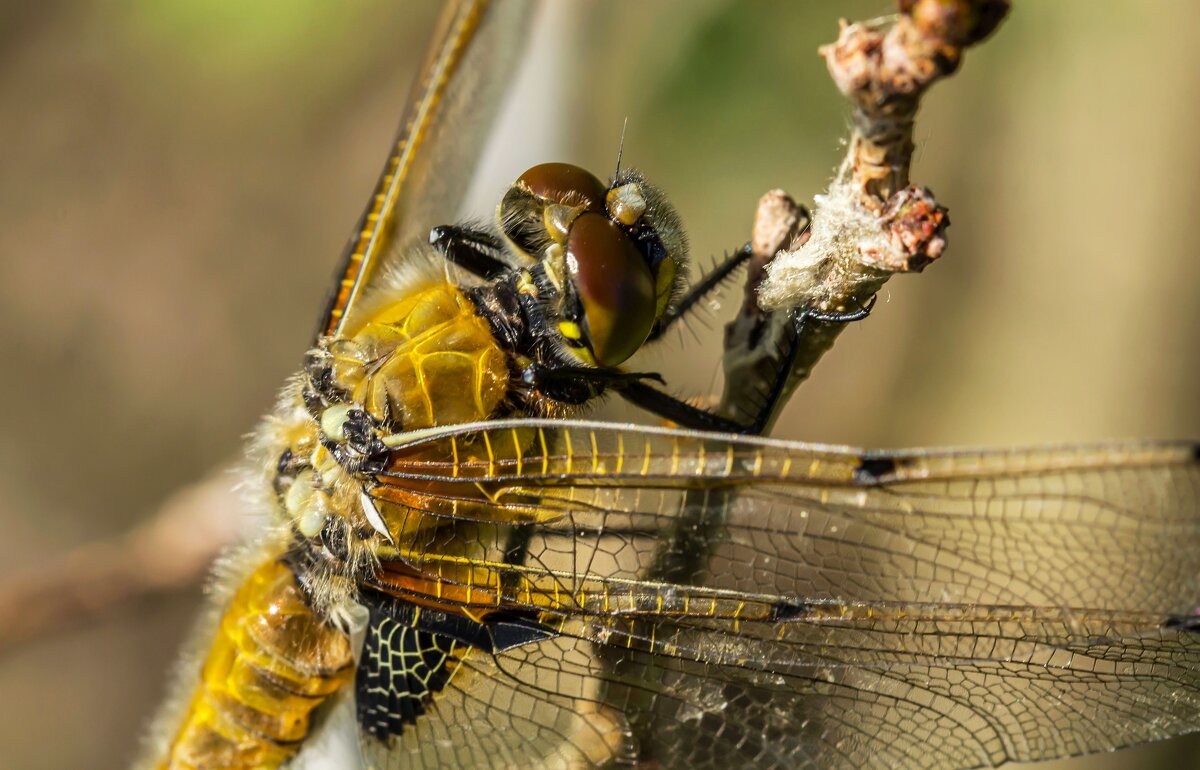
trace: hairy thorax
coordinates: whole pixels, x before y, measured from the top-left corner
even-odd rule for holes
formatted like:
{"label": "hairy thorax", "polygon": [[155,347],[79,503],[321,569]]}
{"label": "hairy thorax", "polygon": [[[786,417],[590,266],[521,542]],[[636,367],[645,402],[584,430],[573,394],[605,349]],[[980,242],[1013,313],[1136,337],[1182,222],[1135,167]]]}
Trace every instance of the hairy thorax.
{"label": "hairy thorax", "polygon": [[[360,578],[376,569],[380,558],[394,560],[429,548],[432,540],[478,542],[480,537],[466,538],[433,498],[444,497],[445,490],[428,489],[418,479],[395,485],[382,481],[389,470],[380,458],[401,456],[437,463],[465,461],[482,448],[455,445],[449,440],[430,443],[408,453],[383,448],[384,438],[432,427],[486,420],[504,414],[510,400],[513,379],[507,358],[487,323],[463,289],[443,280],[396,293],[344,337],[327,341],[311,352],[305,374],[289,392],[268,431],[268,450],[277,460],[273,486],[287,527],[326,553],[328,578]],[[472,497],[488,492],[474,487],[458,494],[463,504],[452,513],[463,514]]]}

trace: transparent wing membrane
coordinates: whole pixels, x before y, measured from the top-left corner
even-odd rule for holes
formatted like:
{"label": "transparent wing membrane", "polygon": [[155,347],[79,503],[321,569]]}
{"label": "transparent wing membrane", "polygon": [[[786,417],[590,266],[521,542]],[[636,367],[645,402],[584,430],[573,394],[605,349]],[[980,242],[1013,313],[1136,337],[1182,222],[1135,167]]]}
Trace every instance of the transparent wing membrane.
{"label": "transparent wing membrane", "polygon": [[318,336],[337,335],[353,315],[355,306],[380,272],[381,264],[394,252],[425,241],[431,227],[454,222],[485,144],[485,137],[521,55],[522,33],[528,30],[532,4],[531,0],[457,0],[447,3],[423,67],[412,91],[398,134],[370,200],[347,245],[336,283],[319,325]]}
{"label": "transparent wing membrane", "polygon": [[[1200,530],[1200,468],[1191,445],[1143,443],[994,451],[870,453],[785,442],[587,422],[518,420],[452,428],[415,440],[387,439],[397,446],[374,494],[430,513],[432,519],[463,520],[452,536],[506,537],[505,524],[520,524],[529,536],[527,564],[510,568],[516,574],[536,574],[571,595],[597,580],[618,589],[624,580],[646,581],[685,576],[716,590],[773,597],[915,603],[929,602],[1152,610],[1165,613],[1191,611],[1200,595],[1200,552],[1193,545]],[[406,553],[406,560],[465,559],[442,547],[445,527],[420,531]],[[483,564],[485,552],[504,543],[494,540],[476,556]]]}
{"label": "transparent wing membrane", "polygon": [[[1191,444],[1132,443],[1030,450],[883,453],[601,423],[515,420],[387,438],[393,454],[375,495],[410,506],[427,525],[413,528],[381,575],[384,589],[411,599],[472,608],[470,612],[528,610],[557,635],[495,654],[473,652],[475,675],[452,680],[449,690],[474,699],[484,721],[462,737],[480,767],[512,766],[505,751],[557,756],[568,767],[637,760],[667,767],[839,767],[888,766],[973,767],[1107,749],[1189,731],[1200,719],[1200,641],[1190,621],[1200,596],[1200,467]],[[428,730],[455,714],[435,697]],[[502,703],[524,698],[524,730]],[[488,748],[478,730],[524,747]]]}

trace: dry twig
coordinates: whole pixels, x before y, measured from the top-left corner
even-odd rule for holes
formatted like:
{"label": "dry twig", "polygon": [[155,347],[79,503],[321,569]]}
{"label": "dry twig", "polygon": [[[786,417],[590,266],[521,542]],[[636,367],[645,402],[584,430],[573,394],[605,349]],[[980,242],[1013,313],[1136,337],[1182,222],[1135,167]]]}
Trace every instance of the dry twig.
{"label": "dry twig", "polygon": [[225,469],[210,474],[207,479],[184,488],[167,500],[154,516],[118,538],[84,544],[39,564],[37,568],[6,577],[0,584],[0,654],[39,637],[104,618],[121,607],[147,597],[194,587],[201,581],[222,549],[237,538],[246,506],[235,491],[235,477]]}
{"label": "dry twig", "polygon": [[[908,182],[913,149],[913,126],[922,95],[934,82],[956,71],[965,48],[981,41],[996,28],[1009,10],[1009,0],[899,0],[899,16],[880,21],[842,25],[838,41],[820,49],[835,83],[856,108],[847,155],[827,193],[818,197],[811,227],[799,234],[789,249],[772,256],[756,252],[756,259],[767,260],[762,272],[752,270],[747,283],[747,301],[726,334],[726,388],[721,407],[728,417],[744,422],[752,415],[758,393],[755,388],[771,370],[791,334],[788,311],[850,312],[865,307],[893,273],[920,271],[943,252],[948,217],[928,189]],[[799,350],[789,376],[787,394],[808,376],[816,363],[830,347],[846,324],[808,321],[798,341]],[[786,229],[789,214],[778,203],[779,193],[770,193],[760,204],[758,220],[782,215],[780,222],[765,227],[765,231]]]}

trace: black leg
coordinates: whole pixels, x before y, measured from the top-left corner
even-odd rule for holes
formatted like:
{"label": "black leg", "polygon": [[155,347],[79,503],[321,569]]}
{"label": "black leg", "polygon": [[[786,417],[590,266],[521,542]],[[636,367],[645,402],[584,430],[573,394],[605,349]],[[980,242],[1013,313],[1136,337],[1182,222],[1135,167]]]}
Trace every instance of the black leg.
{"label": "black leg", "polygon": [[608,389],[620,389],[628,383],[644,380],[652,380],[663,383],[662,377],[655,373],[626,372],[615,369],[569,366],[546,366],[535,362],[528,365],[522,372],[522,380],[526,385],[559,402],[577,405],[585,403],[598,396]]}
{"label": "black leg", "polygon": [[610,388],[631,403],[651,413],[689,429],[754,435],[762,433],[785,389],[797,356],[805,324],[810,321],[838,323],[860,320],[870,314],[875,299],[862,309],[846,313],[826,313],[818,311],[803,311],[792,314],[792,332],[777,365],[775,378],[766,392],[755,419],[748,423],[741,423],[690,404],[646,383],[652,380],[662,384],[663,378],[657,373],[626,372],[614,369],[567,366],[548,367],[535,363],[524,369],[523,379],[526,384],[564,403],[582,404]]}
{"label": "black leg", "polygon": [[844,323],[862,320],[869,316],[877,300],[877,295],[873,295],[866,305],[854,311],[829,313],[813,310],[805,310],[802,314],[806,320],[815,320],[830,323]]}
{"label": "black leg", "polygon": [[763,433],[785,390],[799,351],[805,325],[811,321],[830,323],[843,323],[861,320],[870,314],[877,298],[873,297],[865,307],[847,313],[828,313],[812,310],[793,312],[791,320],[792,331],[776,367],[775,377],[765,394],[754,420],[744,424],[696,407],[648,385],[643,381],[616,382],[611,385],[622,397],[643,409],[687,428],[755,435]]}
{"label": "black leg", "polygon": [[492,280],[511,271],[512,267],[502,259],[503,245],[497,237],[489,233],[456,225],[446,225],[433,228],[429,236],[429,243],[441,253],[446,260],[486,280]]}
{"label": "black leg", "polygon": [[746,244],[730,255],[726,256],[724,260],[701,278],[680,300],[673,308],[668,310],[656,323],[647,341],[651,341],[661,338],[673,324],[692,310],[695,305],[722,285],[736,269],[748,260],[752,254],[750,245]]}
{"label": "black leg", "polygon": [[878,295],[873,295],[866,305],[854,311],[839,313],[829,313],[808,309],[792,312],[791,321],[791,332],[776,368],[775,377],[766,393],[755,418],[746,429],[745,433],[760,434],[766,429],[767,424],[783,396],[798,354],[805,327],[808,322],[813,321],[828,323],[846,323],[864,319],[869,315],[875,304]]}
{"label": "black leg", "polygon": [[583,404],[611,388],[628,401],[650,412],[688,428],[727,432],[745,432],[744,426],[693,406],[646,384],[647,380],[665,384],[661,375],[654,373],[626,372],[613,369],[567,366],[547,367],[533,362],[523,371],[522,378],[526,384],[559,401],[572,404]]}
{"label": "black leg", "polygon": [[616,387],[621,383],[637,381],[650,380],[666,384],[660,374],[651,372],[628,372],[617,369],[589,367],[565,366],[548,367],[534,362],[525,368],[522,377],[527,384],[537,387],[557,382],[584,379],[609,387]]}
{"label": "black leg", "polygon": [[636,381],[622,384],[615,388],[621,397],[646,411],[673,422],[685,428],[715,432],[737,433],[741,434],[754,432],[751,426],[746,426],[690,404],[644,383]]}

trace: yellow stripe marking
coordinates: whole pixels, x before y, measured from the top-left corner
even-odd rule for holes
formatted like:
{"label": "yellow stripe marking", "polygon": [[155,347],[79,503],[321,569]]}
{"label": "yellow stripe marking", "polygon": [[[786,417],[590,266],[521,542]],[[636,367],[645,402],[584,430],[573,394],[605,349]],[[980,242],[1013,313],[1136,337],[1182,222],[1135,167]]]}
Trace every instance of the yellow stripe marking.
{"label": "yellow stripe marking", "polygon": [[368,277],[368,271],[383,248],[387,226],[393,220],[401,186],[408,174],[417,150],[422,146],[451,77],[460,64],[464,50],[476,31],[487,3],[478,1],[469,10],[446,35],[441,49],[433,58],[434,63],[421,87],[421,93],[416,102],[416,113],[406,122],[404,134],[389,157],[368,214],[376,217],[376,226],[362,231],[347,261],[346,275],[352,276],[352,284],[344,300],[333,308],[322,334],[335,336],[341,332],[345,311],[352,306]]}
{"label": "yellow stripe marking", "polygon": [[488,469],[487,473],[490,478],[496,476],[495,467],[495,455],[491,444],[490,431],[484,429],[481,433],[484,443],[488,459]]}
{"label": "yellow stripe marking", "polygon": [[520,476],[523,475],[523,453],[518,433],[516,428],[511,428],[510,433],[514,446],[516,457],[516,475]]}

